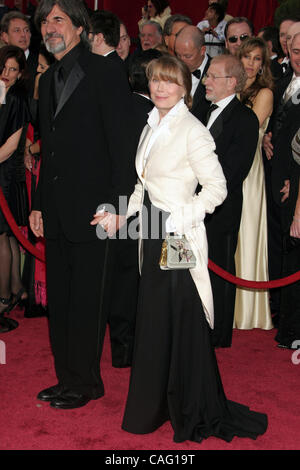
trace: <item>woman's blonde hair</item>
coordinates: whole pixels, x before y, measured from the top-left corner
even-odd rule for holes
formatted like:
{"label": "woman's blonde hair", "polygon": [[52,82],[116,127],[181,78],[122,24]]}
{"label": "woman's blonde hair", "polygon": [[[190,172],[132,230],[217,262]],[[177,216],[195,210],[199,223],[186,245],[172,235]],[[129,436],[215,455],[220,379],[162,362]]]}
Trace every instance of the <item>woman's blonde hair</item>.
{"label": "woman's blonde hair", "polygon": [[184,63],[176,57],[168,55],[164,55],[160,57],[151,61],[147,66],[146,71],[146,75],[149,82],[154,77],[164,81],[169,81],[183,87],[185,91],[184,100],[185,104],[191,109],[192,103],[191,90],[192,86],[191,73],[185,63]]}

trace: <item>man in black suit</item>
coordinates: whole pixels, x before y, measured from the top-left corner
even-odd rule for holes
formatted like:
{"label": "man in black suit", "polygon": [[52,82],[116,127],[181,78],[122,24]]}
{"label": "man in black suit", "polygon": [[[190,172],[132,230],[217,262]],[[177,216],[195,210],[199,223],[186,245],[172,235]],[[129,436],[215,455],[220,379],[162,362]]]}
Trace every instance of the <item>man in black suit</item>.
{"label": "man in black suit", "polygon": [[[254,112],[241,103],[235,95],[244,88],[246,77],[242,64],[236,57],[229,55],[221,55],[212,59],[205,81],[206,97],[212,104],[208,114],[207,127],[210,131],[215,141],[217,154],[226,178],[228,194],[222,205],[217,208],[213,214],[207,216],[205,220],[208,240],[209,258],[219,266],[234,275],[235,271],[234,255],[236,250],[243,200],[242,185],[251,167],[257,145],[259,125],[258,120]],[[215,323],[212,337],[214,346],[219,347],[231,347],[233,321],[236,289],[234,285],[210,271],[214,301]]]}
{"label": "man in black suit", "polygon": [[[273,111],[263,143],[266,158],[264,158],[268,214],[268,243],[269,269],[270,279],[277,279],[281,277],[283,251],[282,253],[284,229],[281,224],[281,199],[284,194],[279,191],[285,191],[285,183],[289,178],[289,172],[285,165],[288,165],[291,159],[291,142],[299,124],[299,102],[290,95],[290,90],[293,81],[294,93],[297,89],[297,81],[300,87],[300,77],[297,78],[297,63],[296,54],[291,52],[291,44],[289,39],[290,50],[288,50],[288,56],[293,55],[293,64],[290,62],[288,69],[282,78],[278,81],[274,94],[274,104]],[[278,313],[280,309],[280,289],[271,289],[271,308],[274,314]],[[292,31],[298,23],[295,22],[289,27],[288,32]],[[278,322],[278,315],[275,315],[275,322]]]}
{"label": "man in black suit", "polygon": [[120,40],[120,21],[114,13],[104,10],[97,10],[91,16],[91,30],[89,37],[91,44],[92,52],[106,57],[112,60],[116,60],[118,63],[123,64],[116,51]]}
{"label": "man in black suit", "polygon": [[175,52],[178,58],[185,62],[192,74],[192,89],[193,103],[191,111],[203,124],[205,122],[206,116],[210,103],[205,97],[205,88],[202,82],[204,76],[209,66],[211,58],[206,53],[204,34],[195,26],[188,25],[182,28],[176,37],[175,46]]}
{"label": "man in black suit", "polygon": [[[42,391],[38,396],[39,400],[49,401],[52,407],[63,409],[75,408],[85,405],[90,400],[103,396],[104,390],[99,364],[107,320],[107,311],[105,307],[105,273],[110,261],[109,247],[106,234],[99,224],[97,232],[91,222],[98,207],[102,207],[103,217],[109,217],[110,224],[103,222],[104,228],[111,237],[117,228],[122,214],[126,214],[126,206],[119,197],[130,195],[136,182],[132,154],[136,145],[131,123],[131,93],[125,76],[120,75],[117,66],[103,57],[91,53],[86,46],[90,29],[88,16],[81,0],[41,0],[34,19],[40,28],[46,48],[55,55],[57,62],[41,77],[39,93],[39,110],[41,139],[43,143],[43,156],[36,200],[30,218],[31,228],[36,236],[46,235],[47,281],[51,344],[54,356],[58,384]],[[118,296],[118,285],[114,294]]]}
{"label": "man in black suit", "polygon": [[300,21],[300,17],[292,16],[288,16],[282,18],[279,24],[279,39],[280,43],[284,56],[283,60],[280,65],[281,65],[283,75],[289,72],[290,71],[289,58],[289,54],[287,44],[287,39],[288,31],[293,24]]}
{"label": "man in black suit", "polygon": [[4,15],[1,21],[1,38],[6,44],[20,47],[24,51],[30,78],[30,94],[33,95],[35,77],[38,64],[38,53],[30,49],[31,33],[29,19],[22,13],[18,11],[11,11]]}
{"label": "man in black suit", "polygon": [[[109,241],[110,259],[109,267],[106,277],[106,303],[108,311],[108,320],[111,344],[112,364],[115,367],[127,367],[131,365],[133,349],[139,276],[137,254],[137,240],[132,240],[127,233],[122,233],[125,228],[120,232],[121,236]],[[119,70],[119,74],[124,76],[127,80],[126,70],[123,62],[116,51],[120,38],[120,21],[114,13],[104,10],[95,11],[91,16],[91,30],[89,37],[93,53],[104,56],[107,61],[112,61]],[[136,121],[137,138],[140,133],[138,129],[142,122]],[[119,286],[119,293],[115,296],[114,289],[115,285]],[[134,165],[135,153],[131,154],[131,164]]]}

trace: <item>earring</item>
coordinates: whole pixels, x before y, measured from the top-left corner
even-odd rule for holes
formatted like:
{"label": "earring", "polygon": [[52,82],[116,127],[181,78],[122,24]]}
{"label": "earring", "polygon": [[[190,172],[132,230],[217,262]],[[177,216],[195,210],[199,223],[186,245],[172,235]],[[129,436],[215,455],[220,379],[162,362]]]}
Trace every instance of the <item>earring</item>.
{"label": "earring", "polygon": [[259,75],[262,75],[263,73],[263,69],[261,66],[258,72]]}

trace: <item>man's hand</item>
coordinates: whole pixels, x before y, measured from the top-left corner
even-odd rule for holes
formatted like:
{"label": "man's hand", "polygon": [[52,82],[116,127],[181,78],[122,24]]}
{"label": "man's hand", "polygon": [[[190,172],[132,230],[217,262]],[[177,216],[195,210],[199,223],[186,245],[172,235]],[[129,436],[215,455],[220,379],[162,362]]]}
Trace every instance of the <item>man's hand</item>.
{"label": "man's hand", "polygon": [[272,160],[271,159],[273,156],[273,146],[271,142],[272,137],[272,133],[270,131],[269,133],[264,135],[263,140],[262,142],[265,153],[268,160]]}
{"label": "man's hand", "polygon": [[43,237],[44,235],[43,223],[42,214],[40,211],[33,210],[30,215],[29,217],[30,227],[32,231],[36,237]]}
{"label": "man's hand", "polygon": [[24,164],[26,169],[31,172],[32,171],[33,161],[32,163],[32,158],[28,151],[26,150],[25,149],[24,158]]}
{"label": "man's hand", "polygon": [[290,230],[290,235],[291,237],[300,238],[300,217],[298,218],[295,216],[291,225]]}
{"label": "man's hand", "polygon": [[94,218],[90,223],[91,225],[95,225],[100,224],[107,233],[109,237],[112,237],[126,222],[126,216],[124,216],[108,213],[110,212],[102,212],[104,213],[100,213],[94,214]]}
{"label": "man's hand", "polygon": [[280,191],[283,195],[281,199],[281,202],[284,202],[289,196],[290,184],[290,180],[286,180],[285,179],[284,184],[283,188]]}

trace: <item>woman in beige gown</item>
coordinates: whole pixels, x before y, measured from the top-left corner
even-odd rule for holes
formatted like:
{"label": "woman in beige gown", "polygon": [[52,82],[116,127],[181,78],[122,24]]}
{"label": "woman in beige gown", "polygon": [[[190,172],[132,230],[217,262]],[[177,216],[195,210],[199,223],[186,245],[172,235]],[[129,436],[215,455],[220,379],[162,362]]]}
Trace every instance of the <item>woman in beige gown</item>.
{"label": "woman in beige gown", "polygon": [[[235,256],[236,270],[236,276],[244,279],[256,281],[268,281],[267,216],[264,169],[262,157],[262,139],[267,127],[269,119],[273,109],[272,76],[270,70],[268,52],[265,43],[259,38],[250,38],[241,45],[239,56],[243,64],[248,77],[245,88],[240,97],[241,101],[253,109],[259,120],[260,125],[259,138],[256,151],[251,169],[243,184],[243,207],[237,247]],[[267,330],[273,328],[269,300],[269,290],[259,290],[237,287],[233,328],[244,329],[260,328]]]}

